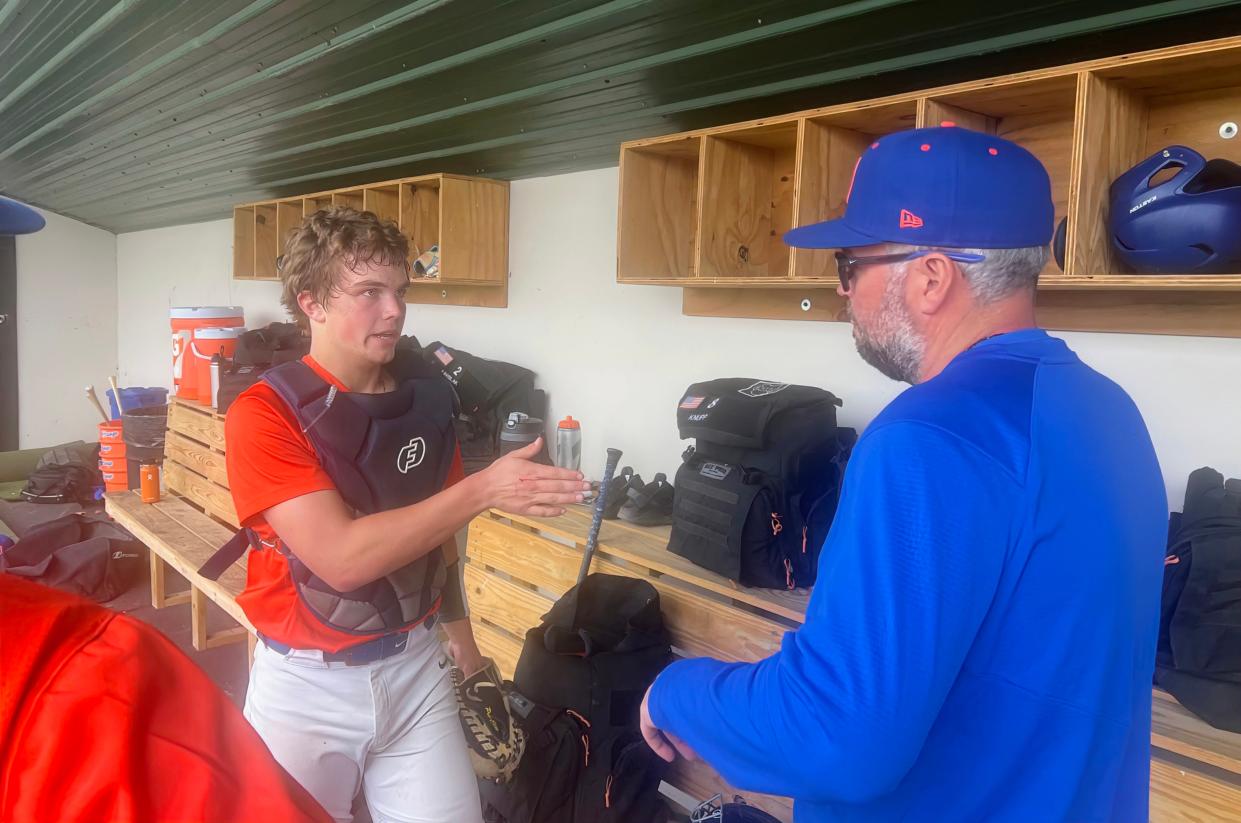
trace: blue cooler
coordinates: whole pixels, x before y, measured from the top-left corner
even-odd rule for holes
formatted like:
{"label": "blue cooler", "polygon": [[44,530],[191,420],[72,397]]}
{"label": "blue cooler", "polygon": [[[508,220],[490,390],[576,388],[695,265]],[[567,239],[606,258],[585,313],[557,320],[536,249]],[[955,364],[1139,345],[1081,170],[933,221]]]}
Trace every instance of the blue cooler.
{"label": "blue cooler", "polygon": [[[167,401],[168,390],[161,387],[122,387],[120,391],[122,403],[126,410],[132,410],[149,407],[166,405]],[[111,419],[120,419],[120,414],[113,390],[109,389],[106,392]]]}

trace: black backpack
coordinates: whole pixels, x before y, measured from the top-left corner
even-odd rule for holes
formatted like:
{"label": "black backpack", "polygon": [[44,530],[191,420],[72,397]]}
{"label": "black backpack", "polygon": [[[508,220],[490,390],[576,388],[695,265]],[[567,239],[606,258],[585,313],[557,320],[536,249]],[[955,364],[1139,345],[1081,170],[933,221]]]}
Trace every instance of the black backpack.
{"label": "black backpack", "polygon": [[424,356],[456,390],[460,407],[455,426],[466,475],[485,468],[501,455],[499,434],[510,412],[519,412],[532,417],[543,418],[546,407],[546,397],[543,391],[534,388],[535,373],[526,368],[505,362],[485,359],[435,341],[425,347]]}
{"label": "black backpack", "polygon": [[27,502],[56,504],[67,503],[91,503],[95,498],[95,490],[103,486],[103,479],[98,467],[98,445],[89,446],[83,443],[52,448],[41,457],[21,493],[22,499]]}
{"label": "black backpack", "polygon": [[852,429],[837,427],[835,409],[841,402],[828,391],[812,387],[740,378],[725,378],[691,385],[678,405],[677,418],[681,439],[695,438],[695,445],[686,450],[675,480],[675,496],[669,550],[745,586],[787,589],[812,585],[816,580],[818,555],[835,513],[845,462],[857,435]]}
{"label": "black backpack", "polygon": [[1224,480],[1222,473],[1203,467],[1190,474],[1182,513],[1173,513],[1170,522],[1154,680],[1189,709],[1217,728],[1241,733],[1241,479]]}
{"label": "black backpack", "polygon": [[[482,783],[486,820],[509,823],[655,823],[664,819],[666,807],[658,789],[668,765],[647,746],[639,730],[639,710],[646,690],[671,659],[670,643],[660,609],[658,592],[645,580],[614,575],[592,574],[557,601],[539,626],[528,632],[514,677],[515,712],[527,735],[527,746],[520,764],[509,784]],[[533,705],[523,720],[520,707],[528,701]]]}

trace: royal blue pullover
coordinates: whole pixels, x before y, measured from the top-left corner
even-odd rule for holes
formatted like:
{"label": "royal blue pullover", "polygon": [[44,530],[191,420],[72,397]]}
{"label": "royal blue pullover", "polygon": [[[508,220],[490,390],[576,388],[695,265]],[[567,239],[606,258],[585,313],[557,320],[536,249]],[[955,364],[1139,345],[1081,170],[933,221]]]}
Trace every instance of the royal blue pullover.
{"label": "royal blue pullover", "polygon": [[802,628],[786,634],[779,652],[755,664],[696,659],[675,663],[657,677],[649,708],[655,724],[679,736],[736,787],[795,798],[795,821],[1140,821],[1147,820],[1152,676],[1168,509],[1163,481],[1146,425],[1125,391],[1081,362],[1063,341],[1032,328],[991,338],[958,355],[939,375],[902,393],[872,422],[856,445]]}

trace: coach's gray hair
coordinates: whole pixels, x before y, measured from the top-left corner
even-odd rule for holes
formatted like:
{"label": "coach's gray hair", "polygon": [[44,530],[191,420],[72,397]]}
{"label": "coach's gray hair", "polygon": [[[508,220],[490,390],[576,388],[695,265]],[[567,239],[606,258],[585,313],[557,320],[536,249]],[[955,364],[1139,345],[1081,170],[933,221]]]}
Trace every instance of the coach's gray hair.
{"label": "coach's gray hair", "polygon": [[[1047,263],[1050,252],[1047,246],[1009,249],[952,249],[956,251],[983,256],[984,260],[974,263],[957,262],[977,302],[981,305],[987,305],[1023,290],[1033,291],[1037,285],[1039,275]],[[892,244],[895,251],[935,250],[931,247]],[[907,262],[898,265],[902,267],[909,266]]]}

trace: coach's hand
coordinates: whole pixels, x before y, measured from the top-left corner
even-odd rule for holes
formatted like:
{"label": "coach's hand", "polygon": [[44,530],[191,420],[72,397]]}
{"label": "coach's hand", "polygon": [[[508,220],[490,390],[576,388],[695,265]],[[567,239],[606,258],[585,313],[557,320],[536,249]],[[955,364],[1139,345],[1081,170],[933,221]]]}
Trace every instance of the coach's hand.
{"label": "coach's hand", "polygon": [[547,466],[533,462],[540,452],[543,440],[540,436],[534,443],[500,458],[479,474],[485,476],[491,506],[511,513],[547,517],[561,515],[566,505],[584,501],[584,493],[591,487],[580,471]]}

